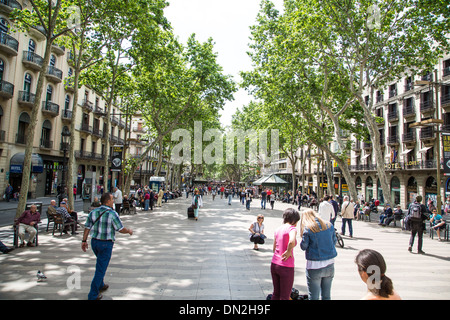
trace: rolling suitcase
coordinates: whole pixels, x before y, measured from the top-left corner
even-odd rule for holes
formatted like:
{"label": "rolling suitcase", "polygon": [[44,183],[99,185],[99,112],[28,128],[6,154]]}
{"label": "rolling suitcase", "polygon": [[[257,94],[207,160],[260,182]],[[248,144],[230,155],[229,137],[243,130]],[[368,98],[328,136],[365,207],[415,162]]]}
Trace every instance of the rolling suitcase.
{"label": "rolling suitcase", "polygon": [[194,218],[194,209],[190,206],[189,208],[188,206],[187,213],[188,218]]}

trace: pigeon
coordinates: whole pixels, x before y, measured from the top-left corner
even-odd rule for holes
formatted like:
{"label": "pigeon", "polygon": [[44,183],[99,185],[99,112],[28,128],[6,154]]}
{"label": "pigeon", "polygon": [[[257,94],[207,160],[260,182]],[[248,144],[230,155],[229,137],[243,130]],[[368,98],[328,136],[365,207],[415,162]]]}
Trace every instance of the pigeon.
{"label": "pigeon", "polygon": [[40,282],[45,280],[46,279],[48,278],[39,270],[38,269],[37,275],[36,275],[38,280],[36,281]]}

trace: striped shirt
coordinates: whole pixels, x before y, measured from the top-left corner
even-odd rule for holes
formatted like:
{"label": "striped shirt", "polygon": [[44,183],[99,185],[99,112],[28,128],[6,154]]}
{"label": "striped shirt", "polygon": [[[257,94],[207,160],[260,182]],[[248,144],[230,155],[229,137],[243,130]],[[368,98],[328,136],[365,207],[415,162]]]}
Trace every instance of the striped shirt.
{"label": "striped shirt", "polygon": [[[116,211],[109,207],[104,205],[96,208],[90,212],[86,220],[85,228],[91,230],[91,238],[99,240],[110,240],[115,241],[115,231],[120,231],[123,227],[122,223],[119,216]],[[97,219],[103,212],[105,212],[101,217],[99,221],[94,224]]]}

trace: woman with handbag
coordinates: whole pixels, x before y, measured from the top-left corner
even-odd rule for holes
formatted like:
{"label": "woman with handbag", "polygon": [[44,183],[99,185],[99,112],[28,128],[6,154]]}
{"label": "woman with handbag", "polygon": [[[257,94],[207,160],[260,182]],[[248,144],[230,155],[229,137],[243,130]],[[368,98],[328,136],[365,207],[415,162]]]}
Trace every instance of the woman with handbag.
{"label": "woman with handbag", "polygon": [[193,198],[192,199],[192,207],[194,210],[194,218],[196,221],[198,220],[198,216],[199,208],[203,206],[202,202],[202,198],[198,189],[195,189]]}
{"label": "woman with handbag", "polygon": [[265,217],[261,214],[257,216],[257,221],[252,224],[249,229],[250,233],[250,241],[254,243],[254,247],[253,250],[259,250],[258,245],[259,244],[264,244],[266,236],[264,234],[264,226],[263,222]]}

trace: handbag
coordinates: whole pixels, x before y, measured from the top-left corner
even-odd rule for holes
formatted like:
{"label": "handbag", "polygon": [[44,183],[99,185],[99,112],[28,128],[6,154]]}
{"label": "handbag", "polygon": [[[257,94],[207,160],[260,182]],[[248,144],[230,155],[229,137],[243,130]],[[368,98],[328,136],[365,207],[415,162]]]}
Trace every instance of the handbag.
{"label": "handbag", "polygon": [[197,199],[199,198],[196,198],[197,196],[193,196],[196,197],[194,198],[194,202],[191,207],[194,209],[197,209],[198,207],[198,200]]}

